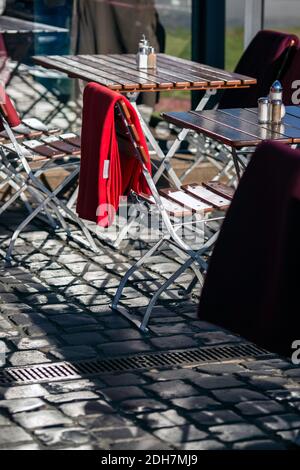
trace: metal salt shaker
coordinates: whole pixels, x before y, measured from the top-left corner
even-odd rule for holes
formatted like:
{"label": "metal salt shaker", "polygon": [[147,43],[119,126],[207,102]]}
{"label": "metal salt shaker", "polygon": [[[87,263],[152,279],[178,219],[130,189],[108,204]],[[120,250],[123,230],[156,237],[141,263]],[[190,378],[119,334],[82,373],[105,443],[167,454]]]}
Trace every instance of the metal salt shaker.
{"label": "metal salt shaker", "polygon": [[281,123],[282,115],[282,101],[279,99],[274,99],[271,101],[271,105],[272,115],[271,120],[272,124],[277,124]]}
{"label": "metal salt shaker", "polygon": [[261,124],[269,122],[269,98],[267,97],[263,97],[258,99],[258,122]]}

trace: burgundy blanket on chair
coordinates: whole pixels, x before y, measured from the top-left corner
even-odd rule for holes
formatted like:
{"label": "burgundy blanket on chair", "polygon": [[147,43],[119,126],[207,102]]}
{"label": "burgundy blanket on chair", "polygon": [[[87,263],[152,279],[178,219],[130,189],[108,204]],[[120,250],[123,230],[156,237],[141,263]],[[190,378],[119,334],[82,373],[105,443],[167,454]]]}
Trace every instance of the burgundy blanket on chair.
{"label": "burgundy blanket on chair", "polygon": [[249,164],[241,180],[224,222],[211,259],[199,306],[199,319],[214,323],[230,330],[272,351],[290,356],[292,352],[291,345],[294,340],[300,339],[300,151],[292,149],[285,145],[265,142],[258,147]]}
{"label": "burgundy blanket on chair", "polygon": [[81,143],[81,162],[79,188],[77,207],[78,214],[81,218],[93,221],[100,225],[105,226],[112,225],[114,213],[118,208],[120,197],[126,195],[132,190],[139,194],[140,192],[149,193],[149,189],[142,173],[141,163],[133,156],[123,154],[118,145],[115,118],[115,106],[118,101],[123,100],[129,110],[131,120],[135,126],[139,136],[140,143],[144,148],[148,157],[148,168],[151,172],[150,161],[147,146],[136,111],[125,97],[96,83],[90,83],[85,87],[84,96]]}
{"label": "burgundy blanket on chair", "polygon": [[263,30],[258,32],[242,55],[239,62],[234,72],[253,77],[257,79],[257,85],[247,89],[225,90],[218,107],[223,109],[228,108],[256,107],[258,98],[264,96],[268,95],[271,84],[277,79],[281,80],[282,71],[288,60],[288,56],[292,52],[300,45],[298,37],[292,34],[279,32],[268,30]]}

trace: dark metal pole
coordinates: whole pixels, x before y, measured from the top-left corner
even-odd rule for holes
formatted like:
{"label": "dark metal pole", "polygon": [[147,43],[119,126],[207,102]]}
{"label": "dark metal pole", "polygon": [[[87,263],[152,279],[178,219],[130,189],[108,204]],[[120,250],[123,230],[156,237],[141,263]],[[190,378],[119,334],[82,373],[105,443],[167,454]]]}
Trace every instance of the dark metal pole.
{"label": "dark metal pole", "polygon": [[[192,0],[192,59],[198,62],[222,68],[224,68],[225,60],[225,0]],[[199,100],[199,92],[192,92],[192,100],[193,108]]]}

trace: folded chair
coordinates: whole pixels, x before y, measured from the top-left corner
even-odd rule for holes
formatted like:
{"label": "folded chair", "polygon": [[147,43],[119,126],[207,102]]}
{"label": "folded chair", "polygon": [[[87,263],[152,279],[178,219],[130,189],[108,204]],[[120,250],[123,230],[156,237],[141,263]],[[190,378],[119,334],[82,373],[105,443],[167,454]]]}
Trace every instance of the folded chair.
{"label": "folded chair", "polygon": [[[270,87],[275,80],[282,80],[285,71],[289,66],[291,59],[300,43],[299,39],[296,35],[268,30],[261,30],[256,35],[243,53],[234,71],[237,73],[253,77],[257,79],[257,85],[246,88],[242,88],[224,91],[218,103],[218,107],[222,109],[238,108],[257,107],[257,102],[258,98],[268,95]],[[205,146],[199,149],[200,155],[196,155],[195,160],[192,164],[181,176],[182,182],[187,176],[187,175],[203,161],[208,159],[210,162],[214,163],[217,168],[221,170],[216,178],[218,180],[224,176],[233,181],[235,180],[234,166],[230,157],[224,146],[215,143],[207,138]]]}
{"label": "folded chair", "polygon": [[[97,247],[87,228],[72,210],[57,195],[78,175],[80,161],[77,155],[81,152],[75,137],[65,134],[65,140],[69,138],[69,142],[63,140],[58,137],[45,136],[40,141],[27,139],[36,134],[22,123],[9,97],[5,94],[5,100],[0,106],[0,124],[5,132],[1,132],[3,140],[0,144],[0,188],[9,186],[13,192],[0,208],[0,216],[19,198],[23,200],[28,210],[29,214],[13,233],[5,260],[10,261],[15,243],[21,232],[34,218],[42,213],[46,215],[46,221],[53,227],[61,226],[65,231],[68,237],[74,238],[67,221],[69,219],[78,226],[84,235],[84,239],[75,237],[79,241],[96,251]],[[49,169],[62,168],[69,172],[63,181],[53,190],[44,184],[41,178]],[[35,120],[27,120],[29,124],[37,124]],[[18,136],[24,139],[21,145]],[[26,196],[30,194],[30,201]]]}
{"label": "folded chair", "polygon": [[[112,223],[114,212],[119,208],[119,197],[131,194],[139,204],[153,208],[161,216],[162,226],[160,238],[138,262],[128,270],[121,282],[114,299],[112,307],[131,321],[143,331],[147,330],[148,321],[152,310],[159,296],[167,286],[157,292],[152,299],[142,321],[131,314],[118,303],[129,278],[156,252],[166,243],[178,255],[184,260],[181,271],[175,278],[171,276],[168,283],[173,282],[186,269],[195,263],[194,270],[202,282],[202,273],[206,268],[206,262],[203,256],[210,250],[217,237],[217,230],[207,230],[207,235],[204,239],[203,227],[224,217],[219,214],[229,206],[229,200],[199,185],[190,185],[181,189],[166,188],[159,193],[152,179],[148,148],[135,109],[125,97],[98,84],[91,83],[85,88],[84,97],[82,138],[82,155],[77,209],[79,216],[107,227]],[[196,252],[185,240],[179,230],[188,225],[189,232],[201,232],[201,243]],[[208,217],[215,211],[220,211],[216,217]],[[198,228],[201,223],[202,229]]]}
{"label": "folded chair", "polygon": [[299,339],[300,325],[299,304],[300,228],[300,152],[282,144],[265,141],[258,147],[242,177],[223,224],[211,258],[200,300],[198,313],[200,319],[214,323],[246,338],[272,351],[291,356],[293,340]]}

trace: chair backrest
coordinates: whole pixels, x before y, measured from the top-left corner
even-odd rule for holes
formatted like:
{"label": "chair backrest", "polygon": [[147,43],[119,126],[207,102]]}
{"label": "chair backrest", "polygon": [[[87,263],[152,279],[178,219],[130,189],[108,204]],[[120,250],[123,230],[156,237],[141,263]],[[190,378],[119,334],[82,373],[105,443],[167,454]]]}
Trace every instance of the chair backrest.
{"label": "chair backrest", "polygon": [[282,78],[281,77],[281,81],[283,88],[283,101],[285,105],[300,105],[300,48],[297,48],[294,52]]}
{"label": "chair backrest", "polygon": [[300,238],[300,151],[292,149],[285,145],[266,142],[258,147],[249,164],[240,182],[224,222],[211,259],[200,300],[199,315],[200,319],[215,323],[240,335],[272,351],[289,355],[291,351],[291,345],[300,330],[299,300]]}
{"label": "chair backrest", "polygon": [[263,30],[258,32],[242,55],[235,69],[236,73],[251,76],[257,79],[257,85],[246,89],[226,90],[220,100],[219,107],[223,109],[227,108],[242,107],[256,107],[258,98],[268,94],[271,84],[277,79],[281,80],[281,75],[289,56],[300,43],[299,39],[296,35],[266,30]]}

